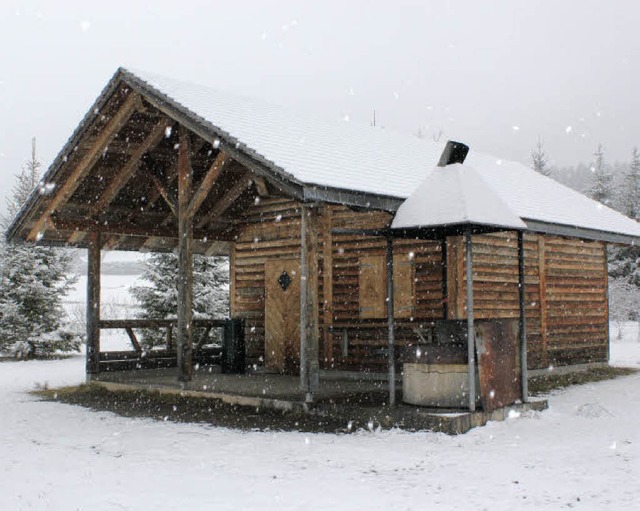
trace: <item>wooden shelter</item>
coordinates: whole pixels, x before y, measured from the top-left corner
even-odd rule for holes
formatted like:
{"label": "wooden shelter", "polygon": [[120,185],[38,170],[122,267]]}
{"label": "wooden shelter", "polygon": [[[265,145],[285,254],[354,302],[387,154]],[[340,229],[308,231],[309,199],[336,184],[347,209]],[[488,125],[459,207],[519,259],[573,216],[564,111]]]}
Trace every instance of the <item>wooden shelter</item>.
{"label": "wooden shelter", "polygon": [[[100,250],[178,251],[181,266],[175,344],[170,336],[167,348],[177,358],[178,378],[186,384],[193,376],[191,254],[228,254],[231,268],[230,316],[244,321],[247,366],[300,375],[301,386],[311,400],[322,371],[381,373],[417,358],[439,319],[466,320],[467,273],[464,265],[470,249],[461,232],[449,231],[443,239],[405,237],[395,240],[389,268],[394,285],[391,292],[387,286],[387,232],[396,211],[438,161],[444,145],[395,135],[379,129],[305,119],[270,105],[159,76],[119,68],[9,228],[8,238],[55,246],[74,246],[88,249],[87,374],[94,375],[108,367],[109,355],[100,352],[100,329],[111,326],[99,318]],[[640,225],[518,164],[474,153],[469,158],[483,180],[505,201],[526,226],[523,233],[473,231],[473,314],[476,319],[519,318],[518,252],[527,288],[522,297],[527,317],[527,364],[529,368],[604,362],[608,360],[607,243],[637,243],[640,239]],[[389,325],[394,326],[393,350],[388,347]],[[348,230],[368,231],[365,236]]]}

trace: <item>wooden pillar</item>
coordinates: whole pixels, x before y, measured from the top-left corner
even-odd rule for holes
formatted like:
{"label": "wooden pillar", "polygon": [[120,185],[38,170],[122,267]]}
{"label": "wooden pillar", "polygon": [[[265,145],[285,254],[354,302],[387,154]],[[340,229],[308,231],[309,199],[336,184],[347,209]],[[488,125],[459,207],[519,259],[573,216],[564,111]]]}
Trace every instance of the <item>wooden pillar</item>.
{"label": "wooden pillar", "polygon": [[188,130],[181,126],[179,136],[178,169],[178,250],[179,254],[178,275],[178,304],[177,345],[178,380],[185,384],[191,380],[193,375],[192,354],[192,304],[193,300],[192,277],[193,270],[192,257],[192,221],[189,214],[189,203],[191,194],[192,178],[192,172],[190,160],[190,139]]}
{"label": "wooden pillar", "polygon": [[523,403],[528,401],[528,379],[527,356],[526,320],[525,285],[524,243],[523,236],[523,232],[519,231],[517,236],[518,246],[519,304],[520,311],[519,324],[520,349],[521,367],[521,377],[522,399]]}
{"label": "wooden pillar", "polygon": [[99,232],[92,232],[88,234],[88,251],[87,290],[86,313],[86,368],[87,380],[99,373],[100,345],[100,287],[101,265],[100,255],[101,247],[101,237]]}
{"label": "wooden pillar", "polygon": [[475,342],[474,319],[473,282],[472,251],[472,240],[471,229],[467,228],[465,235],[466,259],[467,304],[467,330],[468,352],[468,370],[469,402],[468,406],[470,411],[475,411],[475,400],[476,396],[475,381]]}
{"label": "wooden pillar", "polygon": [[306,394],[305,398],[306,402],[312,402],[319,385],[319,329],[318,318],[319,314],[318,293],[318,239],[319,217],[318,208],[303,205],[301,209],[301,316],[300,333],[301,337],[300,362],[300,378],[301,388]]}
{"label": "wooden pillar", "polygon": [[388,330],[388,369],[389,405],[392,407],[396,405],[395,370],[395,333],[394,310],[394,293],[393,270],[393,238],[389,235],[386,240],[386,255],[387,277],[387,308]]}

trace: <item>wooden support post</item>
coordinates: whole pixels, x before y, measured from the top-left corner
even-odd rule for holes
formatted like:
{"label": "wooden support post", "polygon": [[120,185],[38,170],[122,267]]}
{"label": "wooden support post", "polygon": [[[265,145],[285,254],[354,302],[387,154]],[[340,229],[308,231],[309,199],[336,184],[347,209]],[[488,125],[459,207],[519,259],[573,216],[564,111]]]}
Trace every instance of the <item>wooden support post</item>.
{"label": "wooden support post", "polygon": [[388,330],[388,372],[389,404],[392,408],[396,405],[395,364],[395,335],[394,312],[394,293],[393,270],[393,238],[389,235],[386,240],[386,256],[387,278],[387,308]]}
{"label": "wooden support post", "polygon": [[100,350],[100,284],[101,262],[100,258],[101,242],[101,237],[99,232],[90,232],[88,236],[88,251],[87,291],[86,314],[86,373],[89,380],[95,375],[99,374]]}
{"label": "wooden support post", "polygon": [[192,279],[193,275],[192,252],[192,233],[193,227],[191,219],[188,214],[188,210],[191,192],[192,172],[190,160],[190,138],[188,130],[181,126],[179,137],[178,172],[178,240],[179,259],[178,270],[178,315],[177,338],[178,378],[185,385],[191,381],[193,375],[192,354],[192,304],[193,298]]}
{"label": "wooden support post", "polygon": [[472,250],[472,238],[471,229],[467,228],[465,235],[466,259],[467,303],[467,332],[468,354],[468,374],[469,398],[468,405],[470,411],[475,411],[476,390],[475,387],[475,343],[474,320],[473,281]]}
{"label": "wooden support post", "polygon": [[448,264],[447,239],[446,234],[443,234],[441,242],[441,272],[442,278],[442,308],[443,314],[442,318],[446,320],[448,317],[448,299],[449,295],[448,290]]}
{"label": "wooden support post", "polygon": [[520,351],[521,369],[521,379],[522,399],[523,403],[528,401],[528,379],[527,356],[526,320],[525,285],[524,243],[522,231],[518,231],[517,239],[518,241],[518,256],[519,306],[520,310],[519,323]]}
{"label": "wooden support post", "polygon": [[301,317],[300,332],[301,336],[300,365],[301,388],[306,394],[305,398],[307,402],[313,402],[314,394],[317,390],[319,385],[319,363],[318,359],[319,343],[319,329],[318,318],[319,314],[318,297],[318,254],[317,247],[319,220],[318,208],[305,205],[301,209]]}

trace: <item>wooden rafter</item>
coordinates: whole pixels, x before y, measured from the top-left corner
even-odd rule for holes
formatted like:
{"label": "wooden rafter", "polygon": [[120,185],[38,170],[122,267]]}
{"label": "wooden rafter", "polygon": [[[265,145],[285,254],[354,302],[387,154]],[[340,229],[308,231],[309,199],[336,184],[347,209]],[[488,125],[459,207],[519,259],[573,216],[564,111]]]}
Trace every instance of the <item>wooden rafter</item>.
{"label": "wooden rafter", "polygon": [[167,124],[166,120],[160,120],[144,140],[132,153],[126,164],[122,167],[106,189],[94,204],[89,214],[90,216],[94,216],[100,212],[113,201],[120,191],[130,180],[140,164],[140,160],[144,154],[157,145],[165,135]]}
{"label": "wooden rafter", "polygon": [[253,184],[253,180],[251,178],[249,173],[245,173],[227,193],[221,198],[216,203],[203,217],[199,219],[197,226],[199,229],[203,228],[214,219],[221,216],[240,196],[248,188]]}
{"label": "wooden rafter", "polygon": [[[89,219],[79,220],[70,220],[55,218],[51,218],[57,230],[69,231],[100,232],[105,236],[112,235],[121,235],[143,237],[158,237],[177,238],[178,234],[177,228],[172,226],[151,226],[147,227],[121,223],[110,223],[96,222]],[[194,230],[194,239],[210,239],[212,235],[211,231]]]}
{"label": "wooden rafter", "polygon": [[44,229],[51,214],[67,202],[76,190],[84,178],[99,160],[109,143],[118,133],[141,104],[138,93],[132,92],[127,98],[124,103],[102,130],[96,141],[85,155],[78,163],[62,185],[58,189],[48,204],[45,210],[34,223],[26,239],[33,242]]}
{"label": "wooden rafter", "polygon": [[267,189],[266,180],[261,176],[255,176],[254,179],[255,186],[259,196],[264,198],[269,196],[268,187]]}
{"label": "wooden rafter", "polygon": [[156,189],[165,202],[169,207],[174,217],[178,217],[177,202],[176,198],[167,190],[167,188],[160,182],[159,178],[152,174],[149,174]]}
{"label": "wooden rafter", "polygon": [[199,186],[191,198],[188,209],[187,214],[189,217],[193,217],[198,210],[209,193],[211,189],[216,182],[224,166],[229,159],[227,155],[221,151],[219,152],[214,161],[206,173]]}

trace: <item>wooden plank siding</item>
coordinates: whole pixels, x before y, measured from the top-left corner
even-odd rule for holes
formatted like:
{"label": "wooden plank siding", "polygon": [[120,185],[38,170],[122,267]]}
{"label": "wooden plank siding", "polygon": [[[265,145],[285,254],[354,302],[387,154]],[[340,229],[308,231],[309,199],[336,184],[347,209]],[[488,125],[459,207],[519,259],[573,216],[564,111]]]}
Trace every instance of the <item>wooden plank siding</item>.
{"label": "wooden plank siding", "polygon": [[[530,234],[525,234],[526,300],[529,368],[534,368],[608,360],[608,316],[606,298],[605,243]],[[319,321],[321,329],[320,363],[322,368],[379,372],[386,372],[386,310],[377,317],[363,317],[360,297],[361,265],[366,258],[385,258],[385,239],[341,234],[326,235],[331,229],[352,228],[374,229],[386,226],[391,218],[388,213],[377,211],[355,211],[343,206],[323,204],[321,210],[323,220],[318,233],[318,277]],[[247,360],[253,364],[264,365],[264,264],[269,259],[300,257],[300,204],[290,199],[268,197],[251,207],[239,227],[232,257],[235,264],[231,315],[246,319]],[[413,304],[403,295],[403,312],[399,315],[396,336],[398,364],[412,357],[419,339],[414,329],[443,317],[443,276],[440,241],[394,240],[394,261],[412,261],[402,272],[413,276]],[[517,239],[516,233],[497,233],[474,236],[474,312],[477,319],[516,318],[519,310],[518,297]],[[466,319],[465,303],[464,248],[460,237],[450,237],[447,243],[447,263],[449,319]],[[324,285],[332,286],[325,303]],[[380,278],[381,289],[385,289],[385,278]],[[331,246],[323,246],[326,238]],[[413,310],[413,315],[404,313]]]}

